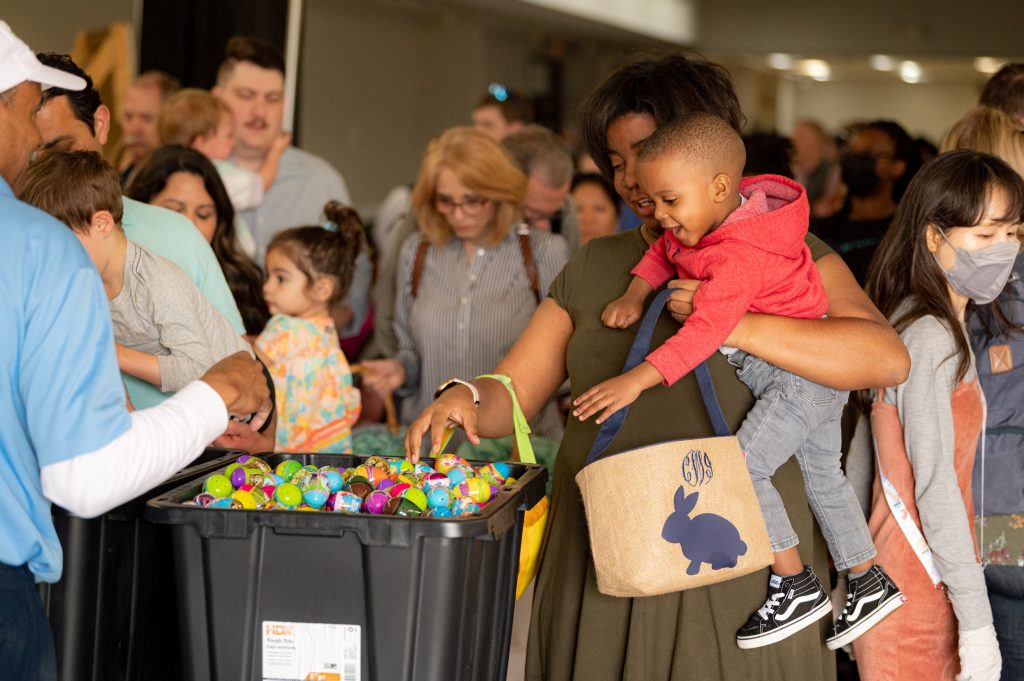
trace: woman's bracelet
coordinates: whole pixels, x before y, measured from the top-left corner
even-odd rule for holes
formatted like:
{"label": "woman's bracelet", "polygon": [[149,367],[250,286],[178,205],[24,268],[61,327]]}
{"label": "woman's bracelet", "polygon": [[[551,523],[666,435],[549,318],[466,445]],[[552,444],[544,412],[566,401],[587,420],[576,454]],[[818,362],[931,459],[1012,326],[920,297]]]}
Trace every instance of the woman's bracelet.
{"label": "woman's bracelet", "polygon": [[476,407],[479,407],[480,403],[480,396],[478,390],[472,383],[456,378],[450,378],[439,386],[432,397],[436,401],[440,395],[447,390],[456,385],[463,385],[469,388],[472,394],[473,400]]}

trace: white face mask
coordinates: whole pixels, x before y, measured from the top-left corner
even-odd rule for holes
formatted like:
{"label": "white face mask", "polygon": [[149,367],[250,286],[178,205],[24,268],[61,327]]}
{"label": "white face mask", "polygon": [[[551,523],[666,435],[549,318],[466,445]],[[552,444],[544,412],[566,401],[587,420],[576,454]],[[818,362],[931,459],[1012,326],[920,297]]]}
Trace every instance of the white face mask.
{"label": "white face mask", "polygon": [[969,251],[958,248],[952,244],[940,228],[940,234],[955,252],[955,263],[951,269],[943,271],[953,290],[979,304],[987,304],[996,299],[1003,289],[1010,275],[1016,258],[1020,250],[1020,244],[1016,242],[1007,242],[999,243],[974,251]]}

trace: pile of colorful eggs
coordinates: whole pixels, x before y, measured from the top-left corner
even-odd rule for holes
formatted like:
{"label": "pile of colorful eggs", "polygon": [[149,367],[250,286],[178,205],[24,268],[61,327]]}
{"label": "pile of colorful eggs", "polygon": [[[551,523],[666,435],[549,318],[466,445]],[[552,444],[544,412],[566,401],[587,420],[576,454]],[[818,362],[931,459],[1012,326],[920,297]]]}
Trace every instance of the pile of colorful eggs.
{"label": "pile of colorful eggs", "polygon": [[422,461],[414,465],[402,458],[367,457],[360,465],[343,470],[332,466],[302,465],[297,459],[284,460],[274,468],[261,458],[243,455],[219,473],[210,476],[203,482],[203,491],[186,504],[215,508],[322,511],[444,518],[477,514],[502,488],[515,482],[509,475],[509,464],[497,462],[475,468],[463,458],[447,452],[436,458],[436,469]]}

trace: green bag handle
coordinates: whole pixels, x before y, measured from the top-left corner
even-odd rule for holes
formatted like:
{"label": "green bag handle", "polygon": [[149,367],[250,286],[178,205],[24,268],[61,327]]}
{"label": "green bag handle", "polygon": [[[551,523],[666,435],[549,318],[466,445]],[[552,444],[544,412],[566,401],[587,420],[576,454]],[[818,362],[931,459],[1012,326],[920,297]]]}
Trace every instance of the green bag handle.
{"label": "green bag handle", "polygon": [[488,378],[500,382],[508,391],[512,401],[513,409],[513,419],[515,440],[520,462],[530,464],[536,464],[536,458],[529,435],[532,431],[522,410],[511,380],[507,375],[497,374],[486,374],[476,377],[477,379]]}
{"label": "green bag handle", "polygon": [[[522,410],[510,378],[506,375],[498,374],[486,374],[475,377],[477,379],[488,378],[500,382],[508,391],[512,401],[513,409],[513,418],[515,442],[520,462],[530,464],[536,464],[536,458],[529,435],[532,431]],[[440,451],[444,451],[454,432],[454,427],[449,427],[446,431]]]}

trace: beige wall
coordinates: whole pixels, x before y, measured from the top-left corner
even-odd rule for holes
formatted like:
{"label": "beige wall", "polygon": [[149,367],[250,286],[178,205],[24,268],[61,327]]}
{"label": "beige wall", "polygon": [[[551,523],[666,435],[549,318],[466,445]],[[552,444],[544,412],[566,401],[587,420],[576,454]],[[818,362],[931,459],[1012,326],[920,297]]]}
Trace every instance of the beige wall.
{"label": "beige wall", "polygon": [[0,9],[0,18],[7,22],[15,33],[36,52],[70,52],[75,34],[80,29],[99,29],[117,21],[131,21],[133,14],[133,0],[47,0],[43,2],[31,0],[4,0]]}

